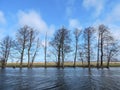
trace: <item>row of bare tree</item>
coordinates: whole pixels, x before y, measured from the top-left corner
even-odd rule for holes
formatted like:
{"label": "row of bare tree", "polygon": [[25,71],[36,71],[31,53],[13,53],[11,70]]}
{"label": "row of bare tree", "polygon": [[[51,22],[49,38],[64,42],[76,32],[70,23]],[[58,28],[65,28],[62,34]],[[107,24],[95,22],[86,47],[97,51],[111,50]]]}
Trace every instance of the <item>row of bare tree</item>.
{"label": "row of bare tree", "polygon": [[[87,60],[89,69],[91,66],[90,62],[94,59],[97,63],[97,67],[103,67],[103,62],[106,61],[107,61],[107,67],[109,67],[109,62],[115,58],[113,57],[116,57],[119,51],[119,43],[115,40],[110,31],[109,28],[104,25],[99,25],[99,26],[97,29],[93,27],[88,27],[83,30],[76,29],[72,32],[64,27],[61,28],[57,30],[56,31],[51,41],[47,41],[47,34],[46,32],[45,39],[44,51],[45,67],[46,67],[47,60],[47,56],[52,57],[52,59],[55,58],[56,60],[57,67],[64,67],[64,63],[66,59],[68,57],[72,59],[74,57],[73,65],[75,68],[77,60],[81,60],[82,62],[82,63]],[[7,63],[8,59],[12,59],[14,58],[19,61],[20,61],[20,67],[21,69],[23,65],[23,61],[26,60],[28,61],[28,68],[33,66],[33,63],[37,54],[40,50],[40,44],[39,35],[38,31],[37,31],[30,27],[26,25],[25,26],[21,28],[16,32],[16,36],[14,40],[10,36],[6,36],[0,43],[0,55],[2,66],[3,67],[5,67]],[[49,42],[49,46],[47,48],[47,42]],[[50,55],[48,55],[47,51],[51,52],[50,53]],[[70,55],[71,52],[72,54],[72,56],[68,56]],[[95,59],[96,57],[96,61]]]}
{"label": "row of bare tree", "polygon": [[[95,61],[97,62],[97,67],[103,67],[103,62],[106,61],[107,63],[107,67],[109,67],[109,65],[110,61],[115,59],[119,52],[119,44],[117,40],[115,40],[112,34],[107,26],[103,25],[99,25],[99,27],[97,28],[92,27],[88,27],[83,30],[76,29],[73,31],[73,35],[75,36],[70,35],[70,30],[67,29],[63,27],[55,32],[53,39],[51,40],[51,44],[54,49],[52,51],[53,54],[55,55],[56,52],[57,62],[57,66],[60,67],[64,67],[64,59],[66,55],[67,54],[73,52],[73,54],[71,58],[74,57],[74,62],[73,66],[75,67],[76,65],[76,61],[81,59],[82,63],[87,60],[89,69],[91,66],[90,62],[94,60]],[[75,45],[72,45],[73,44]]]}
{"label": "row of bare tree", "polygon": [[21,28],[17,31],[15,40],[13,40],[10,36],[6,36],[0,43],[0,48],[1,56],[0,56],[2,64],[2,67],[5,67],[7,63],[8,59],[8,58],[13,59],[13,58],[18,59],[19,62],[20,60],[20,68],[22,67],[23,61],[25,58],[27,54],[28,63],[28,67],[31,67],[32,66],[35,59],[36,55],[38,51],[39,45],[39,39],[37,35],[38,35],[38,32],[32,28],[26,25],[25,26]]}

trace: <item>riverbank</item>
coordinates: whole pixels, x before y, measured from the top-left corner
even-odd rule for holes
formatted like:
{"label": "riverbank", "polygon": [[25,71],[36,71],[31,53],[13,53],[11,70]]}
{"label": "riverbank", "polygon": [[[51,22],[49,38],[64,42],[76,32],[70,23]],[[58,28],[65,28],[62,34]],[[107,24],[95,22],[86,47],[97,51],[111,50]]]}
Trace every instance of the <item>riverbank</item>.
{"label": "riverbank", "polygon": [[[35,62],[34,64],[33,62],[33,67],[45,67],[45,64],[42,62]],[[7,63],[6,67],[20,67],[20,64],[18,63]],[[87,62],[85,62],[82,64],[81,62],[77,62],[76,65],[76,67],[88,67],[87,64]],[[120,62],[110,62],[110,67],[120,67]],[[47,67],[57,67],[56,63],[52,62],[48,62],[46,66]],[[64,67],[73,67],[73,62],[65,62],[64,65]],[[96,64],[96,62],[91,62],[91,67],[97,67]],[[105,61],[103,64],[103,67],[106,67],[107,65],[107,64]],[[27,63],[23,63],[23,67],[27,67]],[[1,66],[1,65],[0,64],[0,66]]]}

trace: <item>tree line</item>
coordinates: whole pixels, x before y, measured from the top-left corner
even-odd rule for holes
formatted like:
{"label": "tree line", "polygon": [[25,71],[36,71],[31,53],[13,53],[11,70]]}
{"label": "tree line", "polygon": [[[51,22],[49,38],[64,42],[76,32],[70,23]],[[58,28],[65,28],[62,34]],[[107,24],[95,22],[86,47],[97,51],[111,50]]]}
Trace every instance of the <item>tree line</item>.
{"label": "tree line", "polygon": [[[49,32],[46,32],[45,39],[45,44],[43,45],[44,49],[44,57],[45,67],[47,67],[47,57],[51,58],[51,59],[55,60],[57,67],[63,67],[64,69],[64,63],[66,60],[66,58],[71,58],[73,62],[73,66],[76,67],[76,65],[77,61],[81,61],[83,65],[83,62],[87,61],[88,65],[87,65],[90,69],[91,65],[91,61],[93,60],[97,62],[96,65],[98,67],[103,67],[103,62],[105,61],[107,62],[107,66],[109,69],[109,64],[111,60],[115,60],[115,57],[117,57],[119,53],[119,41],[115,40],[109,28],[106,26],[102,24],[97,27],[98,28],[92,27],[88,27],[82,30],[82,29],[75,28],[74,30],[68,30],[67,28],[63,27],[55,31],[55,32],[51,40],[49,41],[47,39],[47,34],[49,34]],[[20,62],[20,68],[24,67],[23,66],[23,62],[27,60],[28,63],[27,64],[28,68],[32,67],[34,62],[37,55],[40,57],[41,57],[39,53],[41,48],[40,47],[41,45],[39,36],[40,36],[39,32],[33,28],[32,28],[29,26],[26,25],[17,30],[16,34],[15,39],[11,39],[13,38],[9,36],[5,36],[0,42],[0,61],[3,68],[7,66],[6,65],[8,61],[8,59],[12,59],[14,58],[18,61]],[[72,53],[72,56],[69,54]],[[49,46],[47,43],[49,42]]]}

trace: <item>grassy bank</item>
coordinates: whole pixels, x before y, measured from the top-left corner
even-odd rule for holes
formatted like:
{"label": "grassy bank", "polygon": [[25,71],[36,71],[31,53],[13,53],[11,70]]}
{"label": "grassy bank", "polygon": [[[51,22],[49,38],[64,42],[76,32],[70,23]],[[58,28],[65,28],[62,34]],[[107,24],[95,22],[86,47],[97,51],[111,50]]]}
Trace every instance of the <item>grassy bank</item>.
{"label": "grassy bank", "polygon": [[[20,67],[20,64],[18,63],[7,63],[6,67]],[[36,63],[33,63],[33,67],[45,67],[44,63],[40,62]],[[110,62],[110,67],[120,67],[120,62]],[[81,62],[77,62],[76,65],[76,67],[87,67],[87,62],[85,62],[82,64]],[[56,63],[52,62],[48,62],[47,65],[47,67],[57,67]],[[64,67],[73,67],[73,63],[71,62],[65,62],[64,65]],[[91,62],[91,67],[96,67],[96,62]],[[105,61],[103,64],[103,67],[106,67],[107,63]],[[27,63],[23,63],[23,67],[27,67]],[[0,66],[1,66],[1,65],[0,64]]]}

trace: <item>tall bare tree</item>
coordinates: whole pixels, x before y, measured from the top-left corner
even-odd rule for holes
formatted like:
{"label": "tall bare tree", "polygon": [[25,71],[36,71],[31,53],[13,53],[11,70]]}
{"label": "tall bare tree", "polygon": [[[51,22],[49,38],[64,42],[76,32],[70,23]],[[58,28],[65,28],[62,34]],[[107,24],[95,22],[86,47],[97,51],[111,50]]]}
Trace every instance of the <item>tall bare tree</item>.
{"label": "tall bare tree", "polygon": [[[103,63],[104,53],[104,49],[105,41],[108,36],[109,33],[108,28],[107,26],[106,28],[106,26],[102,24],[103,25],[100,25],[98,30],[99,34],[99,39],[100,43],[99,41],[100,47],[99,46],[100,50],[100,57],[101,63],[101,67],[103,67]],[[99,57],[99,56],[98,55],[98,57]]]}
{"label": "tall bare tree", "polygon": [[[52,41],[51,40],[51,44],[55,49],[56,51],[57,49],[58,54],[57,52],[58,56],[57,54],[58,60],[57,66],[60,67],[62,63],[62,68],[63,66],[64,68],[64,62],[65,54],[70,52],[70,40],[71,42],[70,35],[70,31],[63,27],[61,29],[57,30]],[[62,59],[62,62],[61,61]]]}
{"label": "tall bare tree", "polygon": [[81,32],[82,31],[76,28],[74,32],[75,40],[75,51],[74,64],[74,68],[76,65],[76,61],[78,48],[78,42]]}
{"label": "tall bare tree", "polygon": [[90,68],[90,63],[92,51],[91,47],[93,39],[94,29],[93,27],[87,27],[89,28],[85,28],[84,32],[84,36],[85,42],[84,40],[85,45],[86,55],[88,63],[88,67]]}
{"label": "tall bare tree", "polygon": [[60,67],[60,62],[61,64],[60,57],[61,53],[60,52],[61,46],[60,42],[61,36],[60,30],[57,30],[55,33],[53,38],[51,42],[50,43],[53,48],[56,48],[54,50],[58,51],[57,52],[57,61],[58,59],[57,63],[57,67]]}
{"label": "tall bare tree", "polygon": [[23,62],[25,49],[27,48],[27,44],[29,41],[29,27],[25,25],[26,26],[24,26],[17,31],[16,37],[17,45],[17,49],[20,53],[20,68],[22,68],[22,64]]}
{"label": "tall bare tree", "polygon": [[71,43],[70,32],[70,31],[63,27],[62,29],[61,27],[61,42],[60,40],[61,44],[61,48],[62,52],[61,50],[62,56],[62,66],[64,69],[64,61],[66,54],[70,52],[71,50],[70,41]]}
{"label": "tall bare tree", "polygon": [[38,32],[32,28],[29,27],[29,32],[28,30],[29,34],[29,40],[27,44],[28,48],[28,69],[30,67],[30,63],[32,60],[31,61],[32,57],[32,52],[34,52],[34,46],[36,38],[38,34]]}

